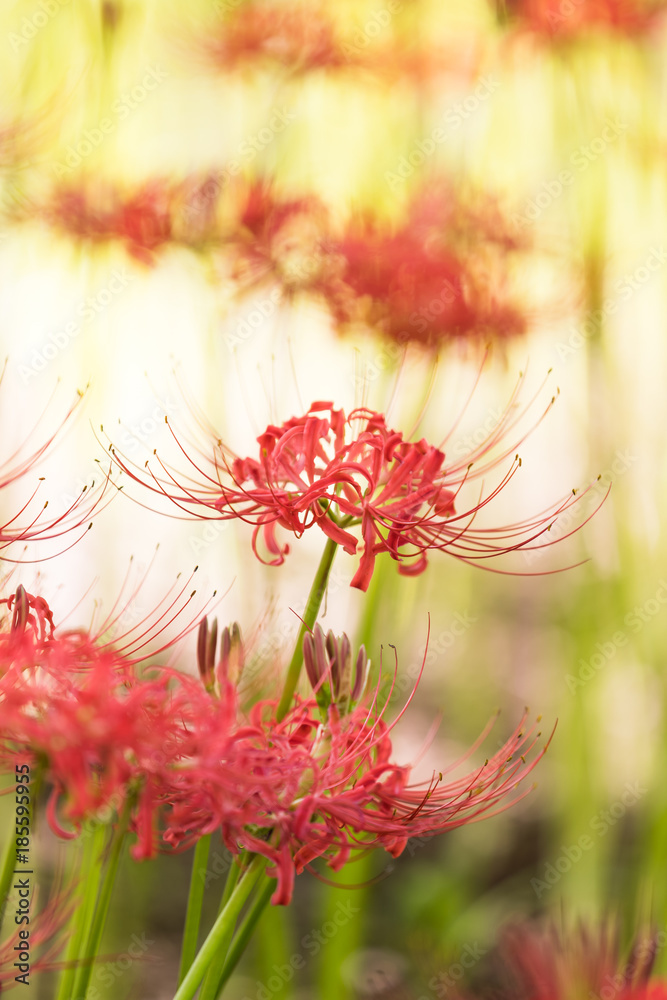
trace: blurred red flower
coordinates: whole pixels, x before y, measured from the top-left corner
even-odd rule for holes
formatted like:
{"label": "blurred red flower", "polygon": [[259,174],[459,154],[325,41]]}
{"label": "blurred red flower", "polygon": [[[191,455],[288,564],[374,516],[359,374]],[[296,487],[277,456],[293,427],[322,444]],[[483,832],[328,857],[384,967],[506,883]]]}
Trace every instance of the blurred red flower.
{"label": "blurred red flower", "polygon": [[504,5],[511,18],[517,19],[522,26],[535,33],[557,37],[570,38],[596,31],[607,31],[630,35],[639,35],[655,28],[664,14],[667,4],[661,0],[586,0],[508,0]]}
{"label": "blurred red flower", "polygon": [[403,218],[394,224],[371,217],[352,219],[343,237],[330,244],[330,272],[313,287],[327,302],[339,327],[358,331],[359,323],[402,344],[416,342],[433,348],[449,340],[488,340],[521,335],[527,330],[527,311],[512,300],[508,292],[511,258],[525,247],[497,206],[489,200],[473,211],[444,182],[434,182],[416,193],[406,209]]}
{"label": "blurred red flower", "polygon": [[658,947],[657,934],[637,935],[624,961],[617,930],[608,924],[596,929],[582,924],[570,930],[527,924],[518,924],[504,929],[497,948],[502,986],[494,995],[509,1000],[570,1000],[574,997],[587,997],[593,1000],[667,1000],[667,984],[650,978]]}

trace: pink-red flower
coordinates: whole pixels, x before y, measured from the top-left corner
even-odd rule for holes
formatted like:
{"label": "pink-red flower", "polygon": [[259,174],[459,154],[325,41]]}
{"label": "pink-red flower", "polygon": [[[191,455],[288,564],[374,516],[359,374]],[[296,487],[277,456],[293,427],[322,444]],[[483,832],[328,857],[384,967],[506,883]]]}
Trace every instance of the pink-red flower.
{"label": "pink-red flower", "polygon": [[[495,754],[460,778],[446,779],[446,775],[476,751],[488,729],[458,763],[424,783],[411,783],[410,768],[392,761],[391,727],[383,720],[377,690],[343,713],[334,702],[326,709],[313,698],[296,702],[284,719],[277,721],[275,701],[259,701],[245,718],[238,710],[233,687],[227,686],[219,699],[206,694],[187,677],[179,681],[198,706],[191,714],[195,722],[188,754],[168,776],[172,787],[164,787],[163,806],[164,839],[171,846],[186,847],[203,835],[219,829],[228,848],[236,855],[243,849],[266,856],[277,882],[273,903],[289,903],[295,876],[319,857],[337,871],[354,851],[383,846],[393,857],[401,854],[411,837],[428,837],[499,812],[516,800],[515,790],[530,773],[546,748],[529,758],[541,734],[524,718],[513,734]],[[219,680],[225,680],[224,657],[218,666]]]}
{"label": "pink-red flower", "polygon": [[656,27],[664,14],[666,5],[663,0],[596,0],[590,0],[564,5],[561,0],[513,0],[504,5],[511,17],[516,19],[520,25],[537,34],[558,38],[569,39],[600,31],[632,36],[647,33]]}
{"label": "pink-red flower", "polygon": [[[324,277],[313,282],[313,290],[324,297],[339,328],[357,331],[361,324],[401,344],[414,342],[434,348],[449,340],[488,340],[524,334],[527,327],[527,312],[509,294],[510,260],[523,248],[498,207],[487,198],[473,211],[443,180],[432,180],[411,199],[399,221],[393,223],[371,216],[352,219],[342,237],[331,241],[329,252],[331,264]],[[393,173],[394,184],[402,184],[400,173]]]}
{"label": "pink-red flower", "polygon": [[[106,809],[130,809],[135,859],[154,855],[160,828],[163,844],[183,848],[216,829],[234,855],[245,849],[266,856],[278,881],[273,902],[289,902],[295,875],[319,857],[337,870],[354,850],[380,846],[398,857],[411,837],[431,836],[506,808],[544,751],[527,759],[541,735],[522,723],[499,751],[460,779],[446,780],[444,771],[425,783],[411,783],[410,768],[392,762],[391,729],[378,706],[379,689],[361,698],[364,685],[347,670],[349,641],[328,636],[313,651],[319,689],[328,673],[332,698],[298,700],[279,722],[274,700],[262,700],[244,714],[236,694],[244,653],[237,627],[223,631],[216,659],[217,629],[202,625],[197,648],[201,679],[160,667],[140,676],[132,658],[85,632],[58,632],[46,603],[20,589],[7,601],[12,623],[0,636],[0,760],[14,761],[16,753],[29,754],[51,788],[47,811],[50,827],[62,837],[76,836],[85,821]],[[365,653],[356,658],[356,674],[365,674]],[[463,759],[475,751],[486,732]]]}
{"label": "pink-red flower", "polygon": [[184,590],[168,597],[151,619],[141,620],[113,642],[104,641],[104,633],[113,632],[123,610],[114,612],[102,625],[100,632],[56,629],[47,601],[20,588],[3,602],[10,614],[0,633],[0,763],[12,767],[17,753],[28,754],[42,771],[50,792],[47,814],[52,829],[61,836],[76,836],[83,822],[107,807],[120,812],[126,801],[132,806],[132,825],[139,839],[138,853],[152,851],[156,803],[163,773],[179,758],[179,740],[187,729],[181,712],[174,708],[167,672],[143,677],[137,666],[147,642],[153,641],[189,602]]}
{"label": "pink-red flower", "polygon": [[282,67],[297,75],[319,69],[338,69],[364,61],[346,53],[330,16],[322,5],[315,3],[296,3],[289,5],[272,2],[268,3],[251,1],[245,3],[228,18],[218,22],[219,30],[215,33],[208,24],[207,37],[201,41],[200,48],[215,65],[226,71],[237,71],[251,66],[257,68]]}
{"label": "pink-red flower", "polygon": [[189,46],[192,53],[223,73],[248,73],[271,72],[297,78],[316,72],[364,74],[364,78],[394,81],[402,77],[422,86],[445,74],[460,79],[470,79],[479,67],[481,47],[478,40],[469,33],[462,37],[423,40],[398,16],[399,12],[385,10],[370,16],[336,17],[332,9],[318,0],[297,0],[289,5],[273,0],[248,0],[224,17],[210,20],[194,30]]}
{"label": "pink-red flower", "polygon": [[233,184],[223,199],[226,209],[226,216],[220,228],[220,245],[228,271],[240,291],[268,282],[275,283],[287,296],[309,288],[315,284],[325,264],[328,218],[325,206],[316,196],[305,194],[296,196],[280,193],[273,179],[260,177],[244,183]]}
{"label": "pink-red flower", "polygon": [[[515,453],[516,441],[492,458],[486,454],[510,433],[516,419],[510,406],[488,439],[466,457],[448,460],[444,451],[424,440],[409,441],[388,426],[383,415],[361,407],[347,416],[329,402],[315,402],[304,415],[267,428],[259,438],[257,457],[239,458],[220,442],[212,446],[210,458],[181,449],[191,468],[180,474],[158,461],[158,472],[147,461],[145,469],[134,466],[111,447],[112,456],[120,468],[155,494],[168,498],[187,516],[203,519],[239,519],[254,526],[252,545],[256,556],[271,565],[281,565],[290,547],[279,539],[278,529],[298,537],[316,527],[350,554],[359,555],[358,567],[351,584],[365,591],[369,586],[377,556],[385,551],[398,563],[399,572],[412,576],[425,570],[430,551],[444,551],[474,565],[493,557],[549,544],[547,532],[557,516],[578,500],[572,495],[546,512],[526,521],[491,527],[477,526],[477,519],[518,471],[521,461]],[[466,484],[486,476],[502,463],[509,465],[494,489],[467,502],[463,499]],[[267,554],[260,554],[260,540]]]}
{"label": "pink-red flower", "polygon": [[597,1000],[667,1000],[667,982],[650,978],[657,950],[657,939],[654,933],[636,936],[624,959],[617,930],[608,924],[596,929],[582,924],[570,929],[524,924],[518,924],[507,928],[502,932],[497,951],[502,967],[502,985],[496,995],[507,1000],[570,1000],[574,997],[585,997]]}
{"label": "pink-red flower", "polygon": [[173,223],[175,191],[164,181],[158,180],[144,184],[129,194],[99,184],[75,187],[68,185],[55,188],[51,200],[43,209],[46,219],[55,227],[78,239],[99,243],[115,240],[123,242],[132,256],[148,264],[153,262],[155,252],[174,240]]}

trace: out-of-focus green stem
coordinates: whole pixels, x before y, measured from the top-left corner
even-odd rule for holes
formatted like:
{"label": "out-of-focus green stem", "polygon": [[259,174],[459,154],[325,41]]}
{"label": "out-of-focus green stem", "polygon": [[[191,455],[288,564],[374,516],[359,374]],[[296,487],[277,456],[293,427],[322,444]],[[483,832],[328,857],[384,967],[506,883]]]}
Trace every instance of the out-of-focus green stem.
{"label": "out-of-focus green stem", "polygon": [[215,996],[219,996],[225,984],[237,965],[260,918],[270,899],[275,887],[276,880],[264,875],[263,883],[260,887],[256,896],[229,948],[220,977],[217,984],[217,990]]}
{"label": "out-of-focus green stem", "polygon": [[101,859],[107,834],[104,825],[97,824],[83,847],[83,855],[79,871],[79,875],[75,890],[77,902],[70,921],[70,935],[65,956],[65,967],[60,979],[56,1000],[69,1000],[74,995],[74,981],[77,974],[76,963],[79,957],[87,928],[93,920],[95,905],[100,882],[102,866]]}
{"label": "out-of-focus green stem", "polygon": [[186,917],[183,934],[183,938],[178,983],[182,982],[195,957],[201,916],[201,912],[204,894],[204,880],[201,876],[201,871],[206,869],[209,854],[211,839],[211,834],[207,834],[199,839],[195,847],[192,866]]}
{"label": "out-of-focus green stem", "polygon": [[[216,986],[225,964],[226,956],[226,951],[221,949],[212,961],[205,975],[199,1000],[215,1000],[219,992]],[[218,913],[222,913],[238,882],[241,872],[247,864],[251,856],[250,852],[244,850],[230,870],[224,887]]]}
{"label": "out-of-focus green stem", "polygon": [[259,854],[252,859],[249,867],[241,877],[224,908],[217,919],[175,995],[173,1000],[193,1000],[202,979],[217,955],[227,952],[237,919],[257,880],[266,864],[266,859]]}
{"label": "out-of-focus green stem", "polygon": [[132,800],[128,798],[126,802],[117,827],[113,834],[109,856],[107,860],[93,919],[82,957],[82,964],[79,968],[75,979],[73,996],[85,998],[107,918],[109,906],[130,817]]}

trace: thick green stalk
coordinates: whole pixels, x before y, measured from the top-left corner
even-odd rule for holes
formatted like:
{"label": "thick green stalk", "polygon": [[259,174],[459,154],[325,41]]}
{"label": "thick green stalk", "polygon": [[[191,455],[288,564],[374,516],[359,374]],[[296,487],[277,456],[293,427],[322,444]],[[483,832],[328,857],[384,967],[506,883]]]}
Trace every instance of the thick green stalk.
{"label": "thick green stalk", "polygon": [[[203,982],[199,1000],[215,1000],[218,994],[217,985],[225,963],[226,955],[226,950],[220,949],[207,969]],[[222,913],[236,887],[242,870],[251,857],[250,852],[244,850],[230,870],[225,884],[218,912]]]}
{"label": "thick green stalk", "polygon": [[229,948],[217,986],[215,997],[219,996],[223,988],[239,961],[253,933],[257,923],[270,899],[275,887],[276,880],[264,875],[263,881],[250,908],[243,920]]}
{"label": "thick green stalk", "polygon": [[285,716],[291,704],[298,682],[303,660],[303,639],[306,633],[311,630],[315,623],[326,588],[329,575],[338,544],[329,538],[327,542],[311,588],[291,660],[288,669],[284,687],[277,711],[278,722]]}
{"label": "thick green stalk", "polygon": [[219,909],[219,914],[223,910],[235,888],[242,870],[248,863],[251,859],[251,853],[245,849],[235,861],[228,874],[223,892]]}
{"label": "thick green stalk", "polygon": [[75,891],[77,900],[77,904],[70,919],[70,934],[65,955],[65,967],[60,978],[56,1000],[69,1000],[74,995],[74,983],[77,972],[76,963],[81,953],[86,931],[93,919],[101,877],[102,865],[101,858],[103,853],[106,836],[106,830],[103,824],[97,824],[83,847],[83,855],[80,866]]}
{"label": "thick green stalk", "polygon": [[244,905],[266,864],[266,858],[256,855],[239,881],[224,908],[199,951],[184,980],[180,985],[173,1000],[193,1000],[202,979],[217,954],[227,952],[236,922]]}
{"label": "thick green stalk", "polygon": [[184,927],[178,983],[182,982],[195,957],[201,916],[201,912],[204,894],[204,880],[201,876],[202,871],[206,870],[210,848],[211,834],[207,834],[199,839],[195,847],[193,859],[185,923]]}
{"label": "thick green stalk", "polygon": [[131,803],[128,798],[112,839],[110,853],[107,860],[93,919],[81,959],[82,963],[77,972],[73,993],[74,997],[85,997],[87,991],[107,918],[109,906],[130,817]]}

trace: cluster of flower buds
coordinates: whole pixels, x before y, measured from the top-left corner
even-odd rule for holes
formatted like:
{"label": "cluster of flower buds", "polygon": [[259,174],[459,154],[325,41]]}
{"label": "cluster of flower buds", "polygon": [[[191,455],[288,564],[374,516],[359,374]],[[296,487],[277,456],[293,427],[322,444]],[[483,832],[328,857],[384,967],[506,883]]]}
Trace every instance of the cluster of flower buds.
{"label": "cluster of flower buds", "polygon": [[245,660],[244,646],[239,625],[235,623],[224,628],[221,633],[219,658],[216,665],[216,650],[218,643],[218,623],[215,617],[209,626],[207,617],[203,617],[199,626],[197,644],[197,661],[200,676],[206,690],[220,696],[228,685],[237,686],[241,676]]}
{"label": "cluster of flower buds", "polygon": [[304,636],[303,645],[304,665],[318,704],[325,712],[333,703],[342,714],[346,714],[357,704],[364,692],[370,668],[370,662],[363,644],[359,649],[354,666],[350,639],[344,634],[338,637],[330,630],[325,634],[320,625],[315,625],[312,631]]}

